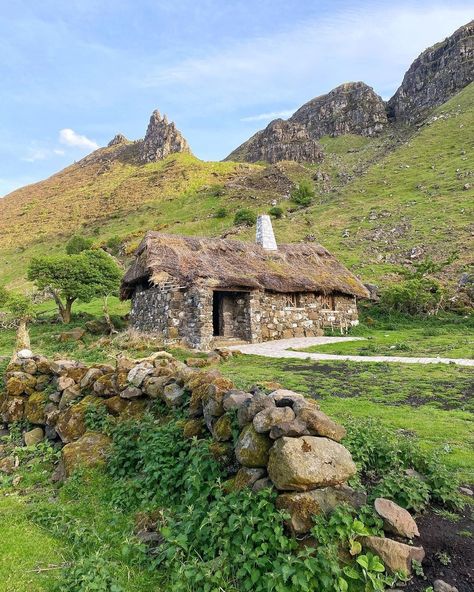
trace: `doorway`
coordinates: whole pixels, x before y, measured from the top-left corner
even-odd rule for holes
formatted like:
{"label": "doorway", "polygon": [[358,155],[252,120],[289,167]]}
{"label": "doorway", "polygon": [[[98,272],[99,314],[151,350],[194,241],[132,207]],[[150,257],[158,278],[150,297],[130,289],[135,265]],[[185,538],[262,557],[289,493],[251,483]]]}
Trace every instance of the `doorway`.
{"label": "doorway", "polygon": [[250,327],[249,296],[249,292],[229,291],[213,291],[213,336],[245,339],[249,339]]}

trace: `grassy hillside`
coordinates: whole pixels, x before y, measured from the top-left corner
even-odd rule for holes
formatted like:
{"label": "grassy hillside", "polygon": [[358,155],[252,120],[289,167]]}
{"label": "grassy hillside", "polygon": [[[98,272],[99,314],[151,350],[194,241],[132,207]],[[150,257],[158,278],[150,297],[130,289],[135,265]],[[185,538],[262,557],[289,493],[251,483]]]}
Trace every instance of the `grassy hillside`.
{"label": "grassy hillside", "polygon": [[[34,254],[59,251],[74,232],[92,236],[98,245],[113,236],[119,236],[129,254],[145,231],[150,228],[175,233],[214,235],[226,233],[242,239],[253,239],[253,229],[233,228],[233,216],[238,207],[249,207],[257,212],[267,212],[274,198],[285,211],[284,217],[274,223],[279,241],[297,241],[313,236],[334,252],[365,280],[377,282],[392,278],[401,266],[428,255],[436,259],[458,250],[459,258],[446,272],[447,278],[455,279],[468,264],[472,232],[474,184],[474,83],[436,111],[426,124],[416,131],[393,129],[382,136],[370,139],[350,136],[321,139],[327,156],[321,165],[305,166],[294,163],[281,163],[271,166],[221,162],[203,162],[190,155],[178,154],[157,163],[137,165],[134,143],[102,149],[44,181],[21,189],[0,200],[0,278],[13,287],[22,288],[25,284],[24,274],[28,261]],[[314,179],[317,195],[311,208],[298,208],[289,198],[290,189],[302,178]],[[220,207],[227,210],[225,217],[216,218],[215,214]]]}

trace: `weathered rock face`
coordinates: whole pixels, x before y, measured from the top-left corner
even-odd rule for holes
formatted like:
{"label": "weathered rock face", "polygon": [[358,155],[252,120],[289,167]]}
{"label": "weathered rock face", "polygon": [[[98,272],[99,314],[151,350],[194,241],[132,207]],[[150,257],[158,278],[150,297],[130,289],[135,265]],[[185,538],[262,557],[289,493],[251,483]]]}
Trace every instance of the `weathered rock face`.
{"label": "weathered rock face", "polygon": [[376,94],[372,88],[363,82],[353,82],[340,85],[327,94],[315,98],[305,104],[296,111],[289,121],[299,123],[305,127],[312,138],[317,139],[325,135],[336,136],[347,134],[354,134],[366,136],[372,136],[383,130],[387,123],[387,119],[384,102],[380,96]]}
{"label": "weathered rock face", "polygon": [[173,122],[169,123],[166,116],[161,116],[157,109],[151,115],[150,120],[145,137],[142,143],[140,153],[140,160],[144,163],[156,162],[165,158],[171,153],[182,152],[191,153],[190,148],[186,140],[182,135]]}
{"label": "weathered rock face", "polygon": [[423,547],[417,547],[398,542],[391,539],[373,536],[369,536],[362,539],[363,545],[375,553],[380,557],[387,568],[392,572],[402,572],[405,574],[411,574],[412,570],[412,562],[415,560],[421,563],[425,557],[425,553]]}
{"label": "weathered rock face", "polygon": [[244,161],[249,162],[255,162],[262,161],[274,163],[284,160],[315,163],[323,159],[323,150],[319,143],[312,138],[304,126],[296,122],[285,121],[280,118],[271,122],[265,129],[258,132],[243,145],[229,155],[225,160],[240,160],[239,153],[245,153]]}
{"label": "weathered rock face", "polygon": [[397,535],[411,539],[416,536],[419,536],[419,531],[416,523],[408,511],[394,503],[393,501],[383,498],[377,498],[374,503],[375,510],[384,521],[384,529]]}
{"label": "weathered rock face", "polygon": [[88,466],[86,467],[96,466],[104,463],[111,446],[111,440],[104,434],[92,432],[87,432],[81,438],[74,442],[67,444],[62,450],[62,459],[60,464],[59,473],[61,473],[60,478],[69,476],[77,466]]}
{"label": "weathered rock face", "polygon": [[128,143],[127,139],[123,134],[119,133],[114,136],[114,137],[107,145],[107,147],[110,147]]}
{"label": "weathered rock face", "polygon": [[388,102],[388,112],[390,117],[396,120],[412,122],[421,119],[428,110],[443,103],[474,80],[474,20],[455,31],[453,35],[422,52],[418,58],[414,61],[405,75],[401,85],[394,95]]}

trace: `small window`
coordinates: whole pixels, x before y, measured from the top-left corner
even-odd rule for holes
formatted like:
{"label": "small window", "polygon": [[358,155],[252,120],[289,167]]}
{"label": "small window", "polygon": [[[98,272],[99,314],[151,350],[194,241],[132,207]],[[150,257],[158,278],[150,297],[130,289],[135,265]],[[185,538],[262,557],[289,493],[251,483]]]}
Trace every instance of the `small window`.
{"label": "small window", "polygon": [[336,306],[335,299],[334,295],[322,295],[321,298],[322,304],[322,308],[326,310],[336,311]]}
{"label": "small window", "polygon": [[285,307],[290,308],[299,308],[301,303],[301,301],[300,294],[292,293],[294,294],[290,294],[286,295],[286,298]]}

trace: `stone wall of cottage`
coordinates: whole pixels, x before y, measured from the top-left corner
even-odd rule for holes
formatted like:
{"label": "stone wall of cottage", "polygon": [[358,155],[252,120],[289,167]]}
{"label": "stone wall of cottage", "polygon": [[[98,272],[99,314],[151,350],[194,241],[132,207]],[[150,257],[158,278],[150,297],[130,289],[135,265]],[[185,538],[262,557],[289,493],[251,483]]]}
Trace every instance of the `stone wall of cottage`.
{"label": "stone wall of cottage", "polygon": [[350,327],[358,324],[358,316],[355,298],[344,295],[326,295],[311,293],[289,294],[274,293],[265,291],[254,294],[252,300],[252,341],[260,341],[298,337],[309,337],[321,335],[325,328],[330,328],[335,331],[345,333]]}

